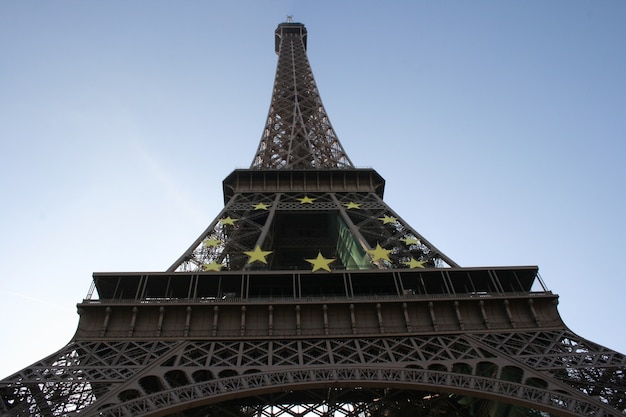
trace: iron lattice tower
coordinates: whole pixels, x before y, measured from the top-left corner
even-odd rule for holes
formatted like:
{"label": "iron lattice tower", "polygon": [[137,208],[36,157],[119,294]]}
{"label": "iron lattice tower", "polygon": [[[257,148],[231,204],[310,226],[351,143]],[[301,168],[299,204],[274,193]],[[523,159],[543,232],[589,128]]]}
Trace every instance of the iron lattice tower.
{"label": "iron lattice tower", "polygon": [[80,318],[75,336],[66,347],[0,382],[1,411],[4,416],[390,416],[617,416],[626,413],[625,356],[581,338],[567,328],[557,312],[557,295],[547,290],[534,267],[461,268],[401,219],[383,200],[384,179],[374,170],[355,168],[339,142],[321,102],[306,54],[306,29],[301,23],[281,23],[275,32],[278,65],[270,109],[261,141],[250,168],[236,170],[223,181],[225,208],[181,257],[164,273],[95,273],[89,296],[77,305]]}

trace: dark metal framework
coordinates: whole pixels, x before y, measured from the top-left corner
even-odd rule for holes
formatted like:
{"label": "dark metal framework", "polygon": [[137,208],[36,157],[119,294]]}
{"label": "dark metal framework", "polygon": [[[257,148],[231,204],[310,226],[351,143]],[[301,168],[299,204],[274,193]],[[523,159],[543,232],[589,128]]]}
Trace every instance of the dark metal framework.
{"label": "dark metal framework", "polygon": [[[250,268],[245,253],[256,246],[271,247],[274,252],[268,256],[268,263],[260,267],[273,270],[302,268],[303,259],[315,257],[318,252],[323,250],[326,257],[334,258],[333,269],[345,269],[352,261],[341,257],[341,241],[348,245],[345,234],[349,236],[351,242],[358,242],[362,257],[378,245],[390,251],[389,258],[375,264],[368,259],[359,261],[360,268],[405,268],[404,263],[413,258],[433,267],[459,266],[444,254],[404,221],[382,199],[382,193],[378,193],[372,188],[382,187],[381,178],[372,170],[360,170],[340,171],[325,176],[319,172],[290,170],[285,172],[263,172],[260,176],[253,171],[233,173],[225,182],[225,190],[236,189],[219,215],[180,258],[170,267],[169,271],[189,272],[203,270],[203,266],[213,262],[219,263],[225,270],[241,270]],[[287,248],[296,253],[296,248],[301,248],[300,254],[280,256]],[[255,176],[262,177],[258,185],[249,183],[249,179]],[[255,209],[260,202],[268,207],[262,210]],[[300,200],[306,197],[313,201],[304,205]],[[286,176],[285,184],[279,181],[272,181]],[[233,224],[223,223],[226,218],[233,220]],[[359,207],[349,209],[350,203]],[[245,183],[231,184],[231,180]],[[321,222],[334,223],[333,227]],[[213,244],[207,245],[207,240],[212,240]],[[380,182],[372,183],[374,178]]]}
{"label": "dark metal framework", "polygon": [[501,416],[623,416],[626,412],[626,356],[579,337],[568,329],[557,312],[558,296],[547,289],[534,266],[462,268],[426,240],[383,202],[384,180],[372,169],[355,169],[337,139],[321,103],[306,55],[306,29],[300,24],[289,22],[279,25],[275,35],[279,59],[271,108],[259,149],[249,170],[236,170],[224,180],[224,209],[182,256],[164,273],[96,273],[88,296],[77,306],[81,321],[69,345],[0,382],[1,416],[165,416],[188,417],[227,416],[288,417],[443,416],[466,417]]}
{"label": "dark metal framework", "polygon": [[257,169],[352,168],[353,165],[340,143],[323,106],[306,53],[307,30],[301,23],[282,23],[275,32],[276,44],[276,52],[279,56],[273,93],[269,112],[259,147],[250,168]]}

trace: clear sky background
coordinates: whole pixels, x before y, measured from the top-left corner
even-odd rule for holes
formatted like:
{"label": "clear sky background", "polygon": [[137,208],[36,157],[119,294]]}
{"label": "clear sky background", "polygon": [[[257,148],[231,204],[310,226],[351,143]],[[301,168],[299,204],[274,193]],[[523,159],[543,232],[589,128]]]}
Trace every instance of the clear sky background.
{"label": "clear sky background", "polygon": [[308,54],[324,104],[341,142],[357,167],[374,167],[387,181],[385,200],[397,213],[436,246],[462,266],[538,265],[548,287],[560,296],[559,310],[566,324],[579,335],[626,354],[626,303],[625,238],[626,30],[626,2],[622,0],[436,1],[139,1],[6,1],[0,2],[0,373],[0,379],[58,350],[70,340],[77,326],[76,304],[87,294],[93,271],[163,271],[174,262],[224,207],[220,181],[234,169],[249,167],[260,138],[269,106],[275,70],[274,28],[289,15],[309,28]]}

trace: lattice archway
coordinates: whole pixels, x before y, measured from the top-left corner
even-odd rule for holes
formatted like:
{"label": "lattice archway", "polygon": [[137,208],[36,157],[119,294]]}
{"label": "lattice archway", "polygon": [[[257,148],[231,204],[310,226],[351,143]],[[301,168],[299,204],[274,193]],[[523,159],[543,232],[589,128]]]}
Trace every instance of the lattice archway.
{"label": "lattice archway", "polygon": [[[228,408],[233,415],[248,415],[282,417],[339,415],[347,417],[367,415],[372,407],[390,409],[404,407],[410,404],[420,410],[429,404],[444,408],[443,399],[449,404],[452,397],[463,398],[463,403],[467,404],[474,399],[482,400],[483,405],[488,403],[495,407],[519,407],[538,411],[532,415],[583,416],[593,415],[597,417],[614,415],[611,410],[597,403],[592,403],[565,390],[547,389],[547,382],[528,384],[507,381],[481,376],[428,369],[398,368],[353,367],[340,369],[326,368],[255,373],[208,381],[173,388],[131,400],[99,410],[85,410],[87,416],[115,417],[146,416],[152,417],[169,416],[207,416],[218,415]],[[462,410],[453,410],[446,414],[439,410],[441,416],[463,416]],[[233,407],[239,409],[238,414],[232,412]],[[387,411],[385,415],[395,415]],[[326,411],[318,411],[325,407]]]}

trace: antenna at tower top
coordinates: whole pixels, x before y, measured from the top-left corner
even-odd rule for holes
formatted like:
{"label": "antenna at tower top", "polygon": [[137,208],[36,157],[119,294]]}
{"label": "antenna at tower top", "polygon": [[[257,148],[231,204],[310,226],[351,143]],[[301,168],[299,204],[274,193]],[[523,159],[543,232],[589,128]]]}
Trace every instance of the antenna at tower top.
{"label": "antenna at tower top", "polygon": [[293,15],[287,15],[287,23],[292,23],[293,21]]}

